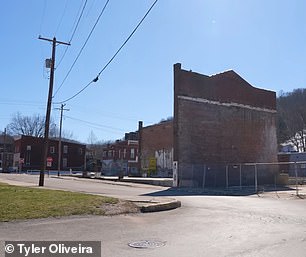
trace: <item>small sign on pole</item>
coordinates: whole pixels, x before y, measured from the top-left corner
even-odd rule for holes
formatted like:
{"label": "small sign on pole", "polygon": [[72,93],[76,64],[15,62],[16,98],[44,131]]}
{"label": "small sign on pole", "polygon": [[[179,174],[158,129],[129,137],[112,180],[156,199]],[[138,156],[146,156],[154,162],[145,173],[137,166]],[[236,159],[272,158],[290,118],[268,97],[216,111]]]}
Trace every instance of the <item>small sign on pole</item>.
{"label": "small sign on pole", "polygon": [[47,157],[47,167],[51,167],[52,166],[53,158],[51,157]]}

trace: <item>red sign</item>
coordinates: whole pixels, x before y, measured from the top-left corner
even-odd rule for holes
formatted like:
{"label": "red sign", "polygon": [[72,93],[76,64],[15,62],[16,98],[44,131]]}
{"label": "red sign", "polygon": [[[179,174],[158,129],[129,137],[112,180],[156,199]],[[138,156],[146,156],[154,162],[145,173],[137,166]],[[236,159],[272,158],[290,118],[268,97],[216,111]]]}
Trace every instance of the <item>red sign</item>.
{"label": "red sign", "polygon": [[53,158],[51,157],[47,157],[47,162],[52,162],[53,160]]}

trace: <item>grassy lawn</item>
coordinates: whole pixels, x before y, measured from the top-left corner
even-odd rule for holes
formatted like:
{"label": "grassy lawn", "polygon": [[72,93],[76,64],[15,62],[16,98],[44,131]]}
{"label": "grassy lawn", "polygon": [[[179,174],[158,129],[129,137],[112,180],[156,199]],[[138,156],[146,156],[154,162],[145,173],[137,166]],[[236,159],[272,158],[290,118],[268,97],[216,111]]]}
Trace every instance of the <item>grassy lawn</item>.
{"label": "grassy lawn", "polygon": [[119,200],[114,198],[99,196],[63,191],[41,189],[7,185],[7,184],[0,183],[0,222],[22,219],[44,218],[49,217],[55,217],[73,215],[82,215],[86,214],[103,215],[105,214],[105,208],[102,206],[110,205],[114,205],[118,204]]}

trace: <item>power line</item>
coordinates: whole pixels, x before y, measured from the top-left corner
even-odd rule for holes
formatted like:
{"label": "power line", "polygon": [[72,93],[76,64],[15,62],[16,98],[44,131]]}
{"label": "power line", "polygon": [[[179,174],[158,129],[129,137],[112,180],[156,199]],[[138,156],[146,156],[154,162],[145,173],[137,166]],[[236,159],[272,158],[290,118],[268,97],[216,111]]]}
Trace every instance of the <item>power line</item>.
{"label": "power line", "polygon": [[92,81],[90,82],[86,85],[86,86],[71,97],[65,100],[66,101],[59,102],[55,102],[55,104],[61,104],[67,102],[72,99],[74,98],[81,93],[94,82],[95,82],[97,81]]}
{"label": "power line", "polygon": [[74,36],[79,25],[81,19],[83,15],[85,8],[87,4],[87,0],[85,0],[84,4],[82,8],[82,10],[78,19],[75,27],[72,34],[70,39],[69,42],[71,42]]}
{"label": "power line", "polygon": [[66,12],[67,7],[68,3],[68,0],[66,0],[65,6],[61,17],[57,27],[54,35],[56,35],[61,25]]}
{"label": "power line", "polygon": [[159,0],[155,0],[154,2],[146,13],[137,25],[132,32],[128,37],[117,51],[104,67],[101,70],[98,74],[96,78],[97,81],[98,79],[101,74],[115,58],[126,44],[134,34],[145,19],[151,11],[157,2]]}
{"label": "power line", "polygon": [[45,104],[41,102],[36,102],[36,103],[32,101],[31,102],[29,101],[16,101],[4,100],[0,100],[0,105],[4,104],[6,105],[23,106],[44,106]]}
{"label": "power line", "polygon": [[59,104],[64,103],[74,98],[82,92],[94,82],[97,82],[99,78],[99,77],[115,58],[131,38],[137,30],[148,15],[151,11],[155,5],[158,1],[159,0],[155,0],[151,6],[143,17],[131,33],[112,57],[100,71],[97,76],[84,87],[79,91],[71,97],[63,101],[59,102]]}
{"label": "power line", "polygon": [[[127,114],[122,114],[111,112],[106,112],[104,109],[102,112],[96,109],[95,114],[99,115],[99,117],[102,117],[114,119],[122,121],[122,120],[129,121],[134,123],[139,121],[140,119],[140,118],[129,116],[125,115]],[[81,109],[81,110],[74,111],[77,112],[80,114],[86,114],[90,111],[92,111],[91,108],[86,108],[86,106],[83,106]],[[69,105],[72,106],[79,107],[79,105]],[[149,123],[151,123],[150,121]]]}
{"label": "power line", "polygon": [[81,48],[77,56],[71,66],[63,80],[59,87],[56,91],[53,97],[55,96],[63,85],[66,80],[67,79],[75,64],[79,58],[82,52],[90,38],[95,28],[99,21],[107,6],[110,0],[107,0],[97,19],[87,38],[85,42]]}
{"label": "power line", "polygon": [[[72,40],[73,39],[80,22],[81,19],[83,15],[86,5],[88,0],[85,0],[84,4],[82,8],[82,10],[79,16],[73,31],[69,41],[70,44]],[[58,63],[56,69],[60,65],[66,54],[68,49],[68,45],[65,49],[65,50],[59,62]]]}
{"label": "power line", "polygon": [[109,126],[103,125],[100,124],[87,121],[76,118],[70,116],[64,115],[64,117],[69,119],[84,123],[89,125],[94,126],[97,128],[103,128],[113,130],[119,132],[124,132],[124,130],[117,128]]}

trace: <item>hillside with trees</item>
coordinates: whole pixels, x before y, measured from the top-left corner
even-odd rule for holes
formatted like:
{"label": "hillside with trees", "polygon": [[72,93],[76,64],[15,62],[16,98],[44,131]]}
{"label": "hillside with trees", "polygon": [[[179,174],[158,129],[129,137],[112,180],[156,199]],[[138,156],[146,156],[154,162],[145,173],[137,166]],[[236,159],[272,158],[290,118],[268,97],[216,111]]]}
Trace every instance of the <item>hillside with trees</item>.
{"label": "hillside with trees", "polygon": [[300,152],[306,152],[306,93],[306,89],[300,88],[301,89],[296,89],[291,92],[287,93],[282,92],[277,99],[277,136],[279,144],[286,143],[290,143],[295,146],[296,150]]}

